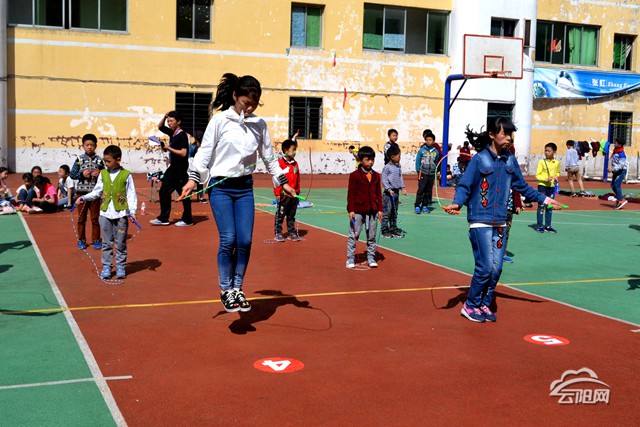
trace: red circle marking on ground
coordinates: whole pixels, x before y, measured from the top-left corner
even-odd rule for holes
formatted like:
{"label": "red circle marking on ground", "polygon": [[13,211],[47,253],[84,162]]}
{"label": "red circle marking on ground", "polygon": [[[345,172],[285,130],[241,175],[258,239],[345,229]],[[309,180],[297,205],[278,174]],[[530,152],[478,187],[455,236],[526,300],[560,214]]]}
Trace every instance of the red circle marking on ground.
{"label": "red circle marking on ground", "polygon": [[532,334],[524,337],[525,341],[533,344],[549,346],[561,346],[569,344],[570,342],[569,340],[563,337],[551,335],[539,334]]}
{"label": "red circle marking on ground", "polygon": [[304,363],[298,360],[290,358],[274,357],[270,357],[268,358],[261,359],[254,362],[254,367],[259,370],[266,372],[273,373],[289,373],[294,372],[300,370],[304,368]]}

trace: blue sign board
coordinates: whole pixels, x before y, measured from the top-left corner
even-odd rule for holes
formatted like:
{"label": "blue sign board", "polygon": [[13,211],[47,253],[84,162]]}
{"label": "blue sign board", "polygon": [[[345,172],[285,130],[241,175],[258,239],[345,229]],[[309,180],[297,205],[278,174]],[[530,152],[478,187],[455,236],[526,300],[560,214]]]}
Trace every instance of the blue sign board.
{"label": "blue sign board", "polygon": [[592,98],[615,95],[619,93],[626,92],[640,88],[640,74],[593,71],[536,67],[534,74],[534,86],[533,90],[534,98]]}

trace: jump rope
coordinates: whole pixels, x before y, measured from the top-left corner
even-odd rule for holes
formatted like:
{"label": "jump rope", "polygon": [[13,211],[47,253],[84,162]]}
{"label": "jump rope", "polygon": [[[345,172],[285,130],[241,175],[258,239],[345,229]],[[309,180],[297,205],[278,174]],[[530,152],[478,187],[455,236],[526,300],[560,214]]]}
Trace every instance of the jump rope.
{"label": "jump rope", "polygon": [[[441,204],[440,198],[438,192],[438,188],[439,186],[437,180],[437,175],[441,164],[443,160],[456,153],[448,153],[447,155],[442,157],[437,164],[434,174],[436,199],[438,204],[441,209],[448,213],[450,212],[445,209],[447,208]],[[554,191],[552,198],[554,198],[558,194],[559,186],[558,181],[556,181]],[[461,214],[459,209],[450,213],[457,215]],[[561,209],[569,209],[569,205],[561,205]],[[546,206],[549,209],[553,210],[553,205],[550,204]]]}
{"label": "jump rope", "polygon": [[[97,264],[91,255],[87,250],[88,246],[82,249],[85,254],[89,259],[93,265],[96,273],[99,279],[108,285],[120,285],[124,283],[124,280],[120,279],[105,279],[101,277],[100,270],[97,265]],[[69,214],[76,240],[80,240],[77,229],[76,224],[73,217],[73,212],[78,205],[73,205],[69,210]],[[133,224],[137,226],[138,230],[132,236],[129,240],[133,240],[142,230],[141,226],[131,215],[127,215],[128,219],[132,221]],[[88,210],[89,201],[84,201],[79,212],[79,216],[81,216],[86,208]],[[87,216],[90,216],[89,212]],[[114,253],[114,258],[116,256]]]}
{"label": "jump rope", "polygon": [[[184,199],[189,199],[199,194],[206,192],[215,186],[222,184],[225,181],[232,178],[240,176],[240,174],[254,167],[262,162],[266,165],[269,161],[286,157],[286,154],[275,154],[264,159],[260,158],[258,161],[246,166],[234,173],[210,184],[200,190],[191,192],[189,195],[182,195],[178,198],[178,202]],[[297,195],[293,196],[287,195],[280,197],[294,197],[302,201],[306,201],[312,188],[310,186],[306,196]],[[299,237],[299,221],[296,219],[295,226],[295,230],[301,242],[306,239]],[[279,241],[272,239],[265,239],[264,243],[275,243]],[[311,163],[311,151],[309,148],[309,158]],[[311,179],[313,179],[313,172],[311,174]],[[310,162],[311,168],[311,173],[312,171],[312,165]],[[279,210],[279,202],[277,208]]]}

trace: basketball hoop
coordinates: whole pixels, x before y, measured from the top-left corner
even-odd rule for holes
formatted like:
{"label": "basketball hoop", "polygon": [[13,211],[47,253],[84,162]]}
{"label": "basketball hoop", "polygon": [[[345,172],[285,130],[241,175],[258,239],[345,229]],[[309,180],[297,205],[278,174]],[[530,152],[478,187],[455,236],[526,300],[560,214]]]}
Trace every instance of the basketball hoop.
{"label": "basketball hoop", "polygon": [[512,74],[512,72],[510,71],[505,71],[507,70],[503,71],[493,71],[490,73],[490,77],[493,78],[497,78],[499,77],[504,78],[510,78]]}
{"label": "basketball hoop", "polygon": [[462,74],[467,78],[482,78],[523,79],[523,74],[524,42],[522,38],[499,37],[495,36],[464,34],[464,46],[463,67]]}

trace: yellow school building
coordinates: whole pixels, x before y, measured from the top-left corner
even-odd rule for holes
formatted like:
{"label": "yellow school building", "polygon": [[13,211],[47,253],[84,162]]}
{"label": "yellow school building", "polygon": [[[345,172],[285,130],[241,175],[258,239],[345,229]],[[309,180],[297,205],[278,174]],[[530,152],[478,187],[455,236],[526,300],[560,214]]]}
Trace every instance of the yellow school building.
{"label": "yellow school building", "polygon": [[[638,152],[634,113],[638,100],[635,89],[602,97],[571,98],[535,96],[536,68],[579,70],[635,76],[638,68],[636,39],[640,1],[559,0],[511,2],[503,0],[392,0],[382,1],[328,0],[310,3],[285,1],[151,0],[0,0],[1,42],[7,48],[0,97],[5,106],[0,124],[0,160],[14,171],[23,172],[37,164],[50,173],[79,154],[82,134],[93,133],[99,138],[99,150],[113,143],[124,149],[123,163],[135,172],[151,172],[162,168],[162,156],[148,144],[148,136],[162,136],[155,126],[165,112],[178,109],[185,116],[184,127],[188,132],[205,129],[209,115],[208,106],[220,77],[227,72],[255,75],[263,86],[262,105],[256,113],[267,121],[274,145],[299,130],[301,172],[308,172],[310,154],[315,173],[347,173],[354,167],[346,147],[369,145],[381,154],[390,127],[398,130],[403,156],[403,171],[410,172],[425,129],[432,129],[441,142],[443,131],[444,93],[446,76],[461,72],[464,60],[461,38],[466,33],[519,37],[524,40],[524,79],[518,80],[471,81],[451,108],[450,142],[454,151],[461,144],[467,123],[479,129],[489,116],[510,115],[519,127],[516,142],[523,167],[534,164],[545,143],[553,140],[564,150],[565,140],[603,140],[614,122],[616,133],[627,138],[629,157]],[[582,53],[578,59],[557,51],[560,38],[565,50],[574,45],[580,32]]]}

